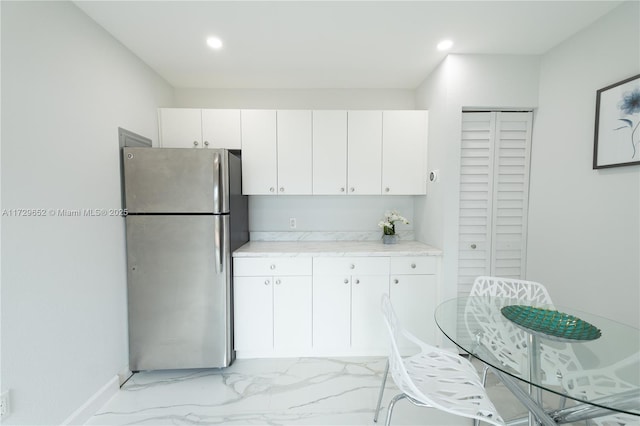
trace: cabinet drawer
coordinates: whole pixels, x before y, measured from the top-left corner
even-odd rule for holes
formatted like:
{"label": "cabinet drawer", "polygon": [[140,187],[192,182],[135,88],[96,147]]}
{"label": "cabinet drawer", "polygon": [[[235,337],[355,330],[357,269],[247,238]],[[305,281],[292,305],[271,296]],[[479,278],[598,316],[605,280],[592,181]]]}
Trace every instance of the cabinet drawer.
{"label": "cabinet drawer", "polygon": [[299,276],[312,275],[312,259],[309,257],[257,257],[255,258],[234,258],[234,276]]}
{"label": "cabinet drawer", "polygon": [[432,256],[420,256],[416,257],[392,257],[390,261],[390,268],[391,274],[395,274],[399,275],[404,274],[436,274],[437,270],[436,257]]}
{"label": "cabinet drawer", "polygon": [[389,257],[317,257],[313,259],[313,266],[314,274],[319,275],[389,275]]}

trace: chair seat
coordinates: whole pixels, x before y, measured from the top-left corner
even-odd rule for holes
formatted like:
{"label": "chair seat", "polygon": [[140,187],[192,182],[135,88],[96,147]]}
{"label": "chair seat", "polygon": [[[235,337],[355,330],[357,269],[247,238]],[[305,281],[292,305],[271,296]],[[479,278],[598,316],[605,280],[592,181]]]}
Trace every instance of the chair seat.
{"label": "chair seat", "polygon": [[[503,426],[504,422],[487,395],[482,383],[474,366],[466,359],[458,355],[430,345],[420,340],[401,326],[388,297],[385,293],[382,298],[383,317],[389,333],[391,348],[378,399],[374,422],[377,420],[388,372],[391,372],[391,376],[401,392],[392,399],[388,408],[386,426],[390,424],[392,414],[396,401],[405,398],[416,405],[435,408],[453,414],[487,422],[499,426]],[[418,352],[414,355],[402,358],[398,348],[398,339],[406,339],[418,348]]]}
{"label": "chair seat", "polygon": [[[458,355],[449,353],[445,351],[426,351],[403,359],[404,367],[419,393],[414,395],[409,386],[403,386],[407,395],[413,399],[421,402],[428,401],[428,405],[445,411],[452,412],[456,414],[473,418],[482,417],[489,420],[496,415],[495,407],[488,398],[476,369],[468,360]],[[394,375],[392,370],[393,381],[402,380]]]}

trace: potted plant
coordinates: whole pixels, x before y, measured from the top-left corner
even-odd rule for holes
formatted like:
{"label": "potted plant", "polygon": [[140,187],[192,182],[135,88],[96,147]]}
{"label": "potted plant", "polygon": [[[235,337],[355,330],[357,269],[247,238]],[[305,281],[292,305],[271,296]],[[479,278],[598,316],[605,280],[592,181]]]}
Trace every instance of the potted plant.
{"label": "potted plant", "polygon": [[393,244],[397,243],[397,237],[395,229],[395,222],[401,222],[405,224],[409,224],[408,220],[399,214],[399,212],[395,210],[389,211],[391,212],[386,212],[383,220],[378,223],[378,226],[383,229],[383,235],[382,239],[384,244]]}

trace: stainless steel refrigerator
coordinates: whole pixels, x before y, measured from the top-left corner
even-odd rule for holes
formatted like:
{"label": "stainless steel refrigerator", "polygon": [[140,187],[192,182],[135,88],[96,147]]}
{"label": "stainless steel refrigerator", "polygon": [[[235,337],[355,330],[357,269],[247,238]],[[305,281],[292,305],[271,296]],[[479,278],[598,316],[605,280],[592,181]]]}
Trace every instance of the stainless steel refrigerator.
{"label": "stainless steel refrigerator", "polygon": [[227,150],[174,148],[123,148],[124,196],[127,213],[126,222],[129,340],[129,361],[131,371],[163,369],[225,367],[233,362],[232,268],[231,253],[248,240],[248,226],[247,197],[241,194],[241,159]]}

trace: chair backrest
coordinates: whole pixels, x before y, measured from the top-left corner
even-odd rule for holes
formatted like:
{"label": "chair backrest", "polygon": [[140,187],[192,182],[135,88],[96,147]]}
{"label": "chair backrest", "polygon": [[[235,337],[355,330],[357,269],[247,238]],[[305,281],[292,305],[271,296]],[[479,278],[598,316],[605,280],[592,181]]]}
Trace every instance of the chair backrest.
{"label": "chair backrest", "polygon": [[[422,342],[402,327],[398,318],[392,306],[388,295],[384,294],[382,298],[382,311],[390,338],[391,348],[389,359],[389,370],[395,383],[400,391],[419,403],[453,414],[477,419],[497,425],[504,425],[503,421],[487,395],[474,367],[460,356]],[[420,355],[410,357],[403,361],[398,346],[399,338],[405,338],[417,345],[421,350]],[[408,370],[405,362],[409,364],[413,375]],[[422,390],[428,389],[428,395]]]}
{"label": "chair backrest", "polygon": [[501,317],[500,309],[505,301],[496,299],[495,304],[485,303],[493,298],[509,299],[511,304],[522,304],[544,306],[552,305],[552,301],[545,287],[537,282],[497,277],[481,276],[475,279],[465,311],[466,326],[469,332],[478,337],[478,341],[494,355],[502,364],[522,373],[528,370],[528,352],[527,348],[528,336],[522,329],[510,323],[505,323],[496,319]]}
{"label": "chair backrest", "polygon": [[413,383],[404,366],[399,350],[399,342],[403,335],[403,331],[398,318],[392,306],[388,295],[383,293],[381,306],[385,323],[389,333],[391,347],[389,359],[389,370],[391,373],[394,381],[400,390],[404,393],[417,400],[422,401],[426,399]]}
{"label": "chair backrest", "polygon": [[469,296],[490,296],[495,297],[510,298],[520,302],[534,303],[542,305],[552,305],[552,301],[545,287],[541,284],[537,282],[523,280],[484,276],[480,276],[475,279]]}
{"label": "chair backrest", "polygon": [[[560,365],[559,369],[562,385],[572,396],[587,400],[592,400],[626,392],[631,392],[637,389],[637,384],[627,381],[630,377],[633,381],[633,374],[640,369],[640,359],[636,353],[612,365],[606,367],[587,370],[566,364]],[[610,415],[589,420],[598,426],[627,425],[638,424],[638,417],[628,414],[614,413]]]}
{"label": "chair backrest", "polygon": [[[528,351],[528,334],[519,327],[512,324],[492,320],[495,316],[500,317],[500,311],[503,301],[498,302],[489,309],[485,301],[478,302],[470,298],[464,313],[470,333],[470,323],[480,325],[482,329],[478,331],[479,340],[502,364],[510,367],[516,371],[524,372],[529,370]],[[524,304],[549,308],[553,308],[553,303],[546,288],[540,283],[532,281],[496,277],[480,276],[475,279],[470,293],[471,297],[510,299],[512,304]],[[560,385],[560,372],[568,368],[576,368],[579,363],[573,351],[569,345],[559,343],[552,346],[541,344],[541,368],[544,374],[544,382],[548,384]]]}

